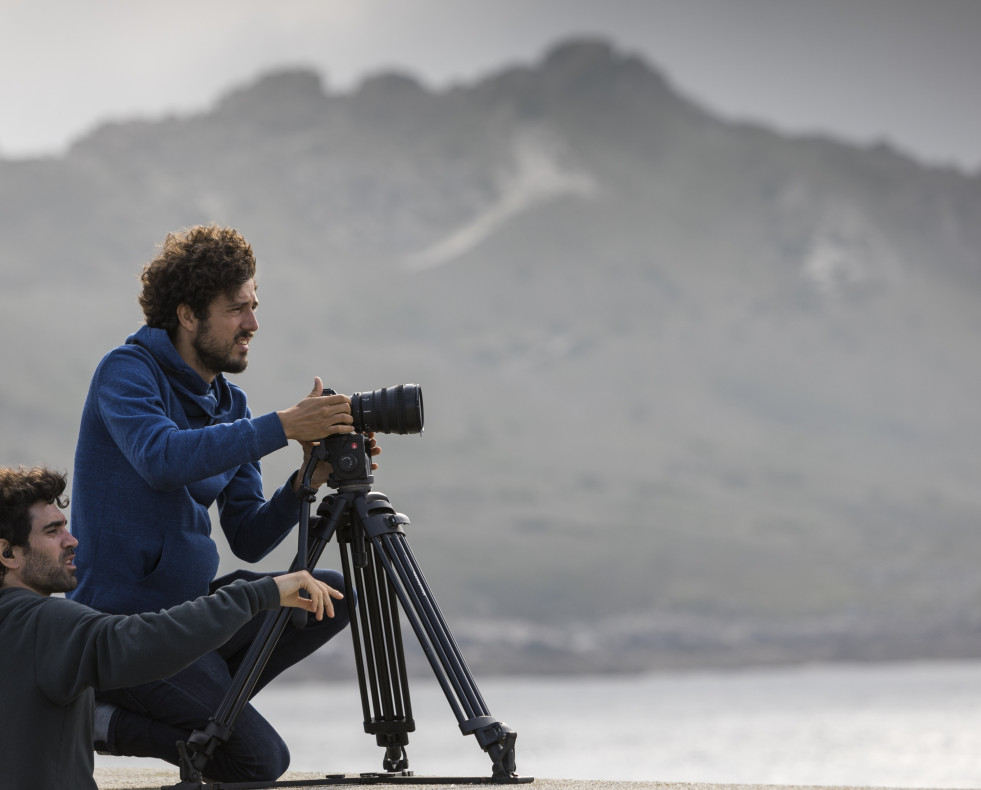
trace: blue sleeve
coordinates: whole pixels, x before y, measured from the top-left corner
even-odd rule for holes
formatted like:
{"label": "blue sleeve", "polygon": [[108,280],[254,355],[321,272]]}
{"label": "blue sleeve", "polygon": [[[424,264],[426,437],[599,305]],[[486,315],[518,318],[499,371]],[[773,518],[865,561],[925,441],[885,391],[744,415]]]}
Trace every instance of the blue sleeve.
{"label": "blue sleeve", "polygon": [[222,492],[218,500],[219,517],[222,529],[234,554],[245,562],[257,562],[279,545],[299,519],[301,501],[293,491],[290,481],[280,487],[268,501],[263,496],[260,464],[256,462],[243,465]]}
{"label": "blue sleeve", "polygon": [[124,347],[106,357],[96,373],[92,387],[101,417],[111,437],[129,462],[153,489],[168,491],[222,473],[246,463],[256,462],[262,457],[288,444],[281,422],[275,412],[255,418],[246,412],[244,417],[231,422],[192,428],[188,425],[179,425],[168,411],[169,406],[162,393],[170,391],[163,373],[148,362],[139,350]]}

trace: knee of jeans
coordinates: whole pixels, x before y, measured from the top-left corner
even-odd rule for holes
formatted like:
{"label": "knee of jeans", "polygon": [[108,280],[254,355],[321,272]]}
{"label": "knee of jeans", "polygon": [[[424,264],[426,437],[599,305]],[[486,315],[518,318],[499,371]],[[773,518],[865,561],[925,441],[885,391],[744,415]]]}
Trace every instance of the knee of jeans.
{"label": "knee of jeans", "polygon": [[281,737],[270,727],[264,727],[258,731],[252,732],[247,740],[239,739],[217,750],[212,760],[203,771],[212,781],[230,782],[273,782],[287,772],[290,762],[290,755],[288,747]]}
{"label": "knee of jeans", "polygon": [[350,602],[346,599],[337,603],[343,604],[339,607],[335,607],[335,618],[338,613],[338,609],[342,610],[343,614],[344,622],[349,621],[348,603],[352,608],[356,608],[358,604],[357,590],[352,589],[350,592]]}
{"label": "knee of jeans", "polygon": [[343,591],[345,584],[344,574],[339,571],[331,569],[317,569],[313,571],[313,575],[319,580],[338,590]]}
{"label": "knee of jeans", "polygon": [[350,625],[350,618],[349,603],[353,606],[357,606],[357,598],[356,591],[351,591],[352,598],[349,602],[347,598],[343,600],[334,600],[334,614],[332,618],[325,618],[321,621],[317,622],[311,618],[309,623],[321,626],[327,631],[334,633],[338,633]]}
{"label": "knee of jeans", "polygon": [[290,760],[289,748],[277,734],[276,737],[269,737],[263,740],[261,747],[257,747],[254,753],[254,761],[250,766],[240,765],[241,774],[230,781],[263,782],[270,782],[276,780],[288,771]]}
{"label": "knee of jeans", "polygon": [[290,761],[289,749],[281,738],[274,738],[267,744],[268,752],[264,754],[262,759],[256,768],[256,772],[261,775],[257,777],[257,781],[273,781],[285,774],[289,767]]}
{"label": "knee of jeans", "polygon": [[350,599],[348,599],[348,593],[345,589],[345,580],[343,574],[339,571],[328,569],[318,569],[314,571],[314,576],[331,587],[344,593],[346,597],[344,600],[334,602],[335,608],[335,614],[334,623],[347,623],[349,619],[347,609],[348,605],[355,607],[357,606],[357,593],[353,588],[350,592]]}

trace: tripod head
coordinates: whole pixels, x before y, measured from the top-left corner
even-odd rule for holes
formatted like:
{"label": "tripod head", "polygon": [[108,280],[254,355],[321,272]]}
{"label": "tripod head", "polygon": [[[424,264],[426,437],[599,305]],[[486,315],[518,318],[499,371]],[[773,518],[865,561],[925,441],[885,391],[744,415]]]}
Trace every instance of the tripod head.
{"label": "tripod head", "polygon": [[316,463],[321,461],[330,463],[332,470],[327,482],[330,487],[341,490],[351,487],[369,488],[373,480],[370,458],[368,454],[368,438],[365,433],[355,433],[335,435],[322,439],[314,448],[302,481],[308,486]]}

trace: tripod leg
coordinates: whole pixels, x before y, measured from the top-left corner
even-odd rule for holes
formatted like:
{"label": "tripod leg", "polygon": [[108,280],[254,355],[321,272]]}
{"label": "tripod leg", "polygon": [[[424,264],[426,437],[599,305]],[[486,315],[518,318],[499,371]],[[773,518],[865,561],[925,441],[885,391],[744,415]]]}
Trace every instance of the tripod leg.
{"label": "tripod leg", "polygon": [[[181,781],[174,789],[189,790],[203,787],[203,771],[216,750],[230,739],[236,721],[247,703],[283,632],[294,615],[290,609],[284,608],[267,614],[260,632],[253,641],[241,663],[221,704],[204,729],[193,731],[187,741],[177,743]],[[318,528],[308,536],[306,528],[301,533],[306,540],[304,552],[298,551],[289,571],[315,567],[332,533],[342,519],[349,504],[348,499],[339,499],[332,511],[318,522]],[[302,615],[305,623],[306,613],[297,608]]]}
{"label": "tripod leg", "polygon": [[458,720],[462,723],[473,718],[486,715],[486,705],[475,684],[459,648],[450,632],[424,577],[403,535],[389,535],[378,538],[378,550],[387,571],[401,583],[402,592],[408,604],[404,608],[423,645],[424,650],[439,678]]}
{"label": "tripod leg", "polygon": [[351,612],[351,627],[366,733],[375,735],[377,744],[386,750],[382,765],[387,772],[405,771],[409,765],[405,750],[409,733],[415,729],[412,713],[396,600],[391,585],[383,571],[379,572],[374,550],[366,551],[359,545],[363,542],[363,530],[359,524],[352,524],[339,534],[342,566],[348,586],[348,600],[354,600],[353,588],[357,590],[358,613]]}
{"label": "tripod leg", "polygon": [[375,555],[381,563],[438,681],[457,719],[463,734],[474,734],[482,749],[487,752],[493,763],[493,780],[504,781],[514,778],[516,733],[507,725],[491,716],[458,646],[449,629],[420,567],[416,561],[406,540],[402,525],[409,520],[396,513],[385,496],[377,493],[370,497],[354,501],[354,509],[372,543]]}
{"label": "tripod leg", "polygon": [[509,726],[491,716],[463,656],[444,619],[433,594],[403,535],[392,534],[373,539],[390,578],[397,578],[396,588],[405,611],[464,734],[474,734],[481,747],[491,758],[493,765],[493,778],[499,781],[513,776],[516,770],[514,748],[517,735]]}

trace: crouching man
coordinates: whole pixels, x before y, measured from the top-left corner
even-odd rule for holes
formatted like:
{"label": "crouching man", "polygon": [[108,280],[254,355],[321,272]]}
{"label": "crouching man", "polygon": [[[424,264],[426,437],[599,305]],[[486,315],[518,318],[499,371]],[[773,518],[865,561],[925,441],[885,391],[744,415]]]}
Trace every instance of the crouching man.
{"label": "crouching man", "polygon": [[4,708],[0,720],[0,759],[3,786],[23,790],[58,788],[65,790],[95,790],[93,746],[93,690],[131,686],[170,676],[221,645],[261,611],[287,606],[304,608],[320,620],[334,615],[333,599],[342,599],[342,594],[303,571],[286,575],[233,582],[210,595],[155,613],[111,616],[53,594],[67,592],[76,586],[74,557],[78,541],[68,530],[63,508],[67,507],[66,476],[49,470],[0,467],[0,691]]}

